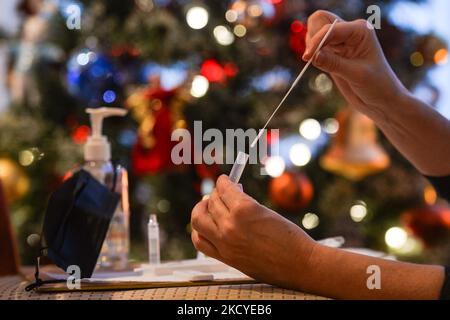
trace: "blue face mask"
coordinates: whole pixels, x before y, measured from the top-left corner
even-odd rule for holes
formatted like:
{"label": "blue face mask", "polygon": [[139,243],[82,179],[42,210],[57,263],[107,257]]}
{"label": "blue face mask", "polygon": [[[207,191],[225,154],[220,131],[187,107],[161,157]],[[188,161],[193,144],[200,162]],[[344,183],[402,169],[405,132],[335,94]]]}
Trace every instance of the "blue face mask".
{"label": "blue face mask", "polygon": [[80,268],[82,278],[88,278],[92,275],[112,218],[119,202],[120,196],[99,182],[86,171],[80,170],[62,184],[50,197],[45,215],[40,252],[36,262],[36,281],[26,289],[31,290],[47,282],[39,280],[39,260],[41,256],[47,255],[57,266],[66,271],[69,266],[76,265]]}

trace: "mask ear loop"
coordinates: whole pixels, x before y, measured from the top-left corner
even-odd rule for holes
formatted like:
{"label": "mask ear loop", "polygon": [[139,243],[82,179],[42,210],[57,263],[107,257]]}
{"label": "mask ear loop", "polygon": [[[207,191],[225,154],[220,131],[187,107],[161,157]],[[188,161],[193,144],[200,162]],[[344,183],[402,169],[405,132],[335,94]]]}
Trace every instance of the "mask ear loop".
{"label": "mask ear loop", "polygon": [[39,253],[35,261],[35,275],[34,273],[35,280],[34,282],[25,287],[25,291],[29,292],[30,291],[37,289],[42,286],[46,284],[61,283],[67,281],[65,280],[42,280],[40,277],[40,261],[41,257],[46,256],[45,252],[48,248],[44,247],[39,250]]}

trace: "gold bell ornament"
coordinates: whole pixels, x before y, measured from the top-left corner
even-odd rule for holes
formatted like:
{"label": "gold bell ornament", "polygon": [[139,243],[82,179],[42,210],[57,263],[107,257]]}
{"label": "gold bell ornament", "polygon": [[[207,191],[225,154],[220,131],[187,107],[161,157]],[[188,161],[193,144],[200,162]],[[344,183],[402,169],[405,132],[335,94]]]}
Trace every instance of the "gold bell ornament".
{"label": "gold bell ornament", "polygon": [[336,115],[339,123],[339,130],[333,140],[329,149],[320,160],[320,164],[324,169],[346,178],[350,180],[357,181],[361,180],[368,176],[384,170],[390,165],[390,159],[378,141],[377,130],[373,121],[364,115],[350,108],[345,108]]}

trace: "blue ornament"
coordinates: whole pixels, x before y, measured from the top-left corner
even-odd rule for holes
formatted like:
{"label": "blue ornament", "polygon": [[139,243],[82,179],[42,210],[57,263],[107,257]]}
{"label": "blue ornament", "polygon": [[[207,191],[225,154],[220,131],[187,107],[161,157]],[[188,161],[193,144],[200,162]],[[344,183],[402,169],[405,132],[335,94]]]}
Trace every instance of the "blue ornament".
{"label": "blue ornament", "polygon": [[68,63],[68,70],[66,79],[68,84],[69,90],[72,94],[87,104],[91,107],[98,107],[107,103],[112,103],[116,100],[120,79],[118,72],[110,59],[106,56],[101,54],[97,54],[91,51],[85,51],[78,53],[71,57]]}

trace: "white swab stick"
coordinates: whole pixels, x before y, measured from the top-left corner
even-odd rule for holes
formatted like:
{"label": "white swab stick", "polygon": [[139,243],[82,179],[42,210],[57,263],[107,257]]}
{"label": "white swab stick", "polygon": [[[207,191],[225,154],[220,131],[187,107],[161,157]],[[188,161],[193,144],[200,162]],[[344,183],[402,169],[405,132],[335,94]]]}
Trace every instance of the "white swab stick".
{"label": "white swab stick", "polygon": [[263,128],[259,132],[257,136],[251,145],[251,148],[254,148],[256,144],[272,119],[283,104],[294,88],[298,83],[305,73],[311,64],[317,54],[321,49],[328,37],[338,21],[336,18],[319,44],[310,60],[307,63],[301,71],[283,98],[269,118]]}

